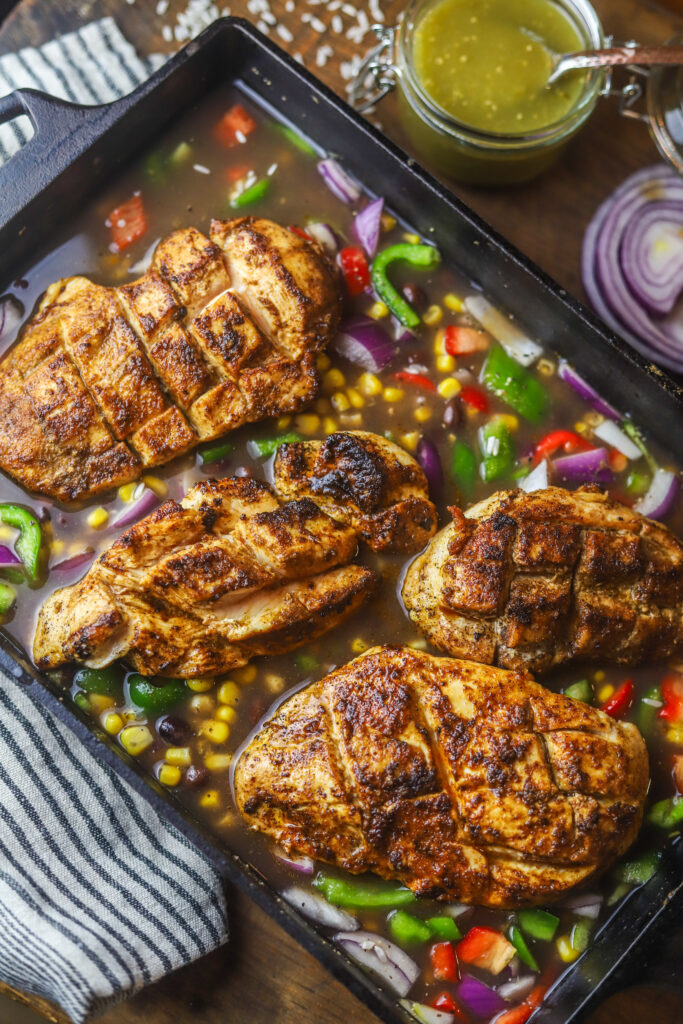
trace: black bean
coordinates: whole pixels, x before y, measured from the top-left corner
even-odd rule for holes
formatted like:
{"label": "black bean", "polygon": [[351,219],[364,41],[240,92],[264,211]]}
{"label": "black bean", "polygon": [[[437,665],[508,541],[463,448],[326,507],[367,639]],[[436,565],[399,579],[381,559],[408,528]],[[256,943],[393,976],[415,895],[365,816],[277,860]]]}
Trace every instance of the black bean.
{"label": "black bean", "polygon": [[428,305],[428,299],[426,294],[422,288],[417,284],[413,282],[409,282],[403,286],[402,291],[403,295],[410,305],[418,312],[425,310]]}
{"label": "black bean", "polygon": [[192,764],[187,769],[184,776],[185,785],[190,788],[199,788],[204,785],[208,777],[208,772],[206,768],[202,766]]}
{"label": "black bean", "polygon": [[462,407],[458,397],[453,397],[445,405],[442,418],[443,426],[448,429],[454,429],[461,425],[462,419]]}
{"label": "black bean", "polygon": [[182,746],[186,744],[192,733],[189,723],[184,719],[178,716],[168,715],[159,722],[157,726],[158,735],[168,744],[174,746]]}

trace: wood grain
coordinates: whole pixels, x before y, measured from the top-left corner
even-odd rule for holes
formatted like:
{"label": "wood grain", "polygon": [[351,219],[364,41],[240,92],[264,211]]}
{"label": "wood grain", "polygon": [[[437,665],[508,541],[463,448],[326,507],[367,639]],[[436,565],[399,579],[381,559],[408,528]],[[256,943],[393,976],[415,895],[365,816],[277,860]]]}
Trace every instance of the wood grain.
{"label": "wood grain", "polygon": [[[102,1024],[199,1024],[371,1024],[375,1018],[259,909],[239,893],[229,893],[232,938],[228,946],[169,977],[98,1018]],[[513,189],[482,190],[454,185],[454,191],[569,290],[581,295],[579,257],[582,233],[596,206],[628,174],[659,159],[644,124],[616,117],[616,100],[605,101],[553,171],[536,182]],[[187,0],[172,0],[162,19],[156,15],[157,0],[27,0],[22,0],[0,29],[0,54],[43,42],[98,17],[111,14],[140,53],[170,52],[178,45],[163,39],[162,25],[174,25]],[[293,11],[286,12],[286,0],[271,0],[270,9],[291,31],[295,39],[287,45],[270,29],[270,36],[301,57],[329,85],[342,94],[346,85],[340,66],[366,50],[373,36],[355,42],[335,32],[324,6],[297,1]],[[618,39],[636,38],[643,43],[663,43],[682,24],[672,12],[683,15],[682,0],[667,0],[669,12],[639,0],[594,0],[606,28]],[[676,1024],[683,1020],[683,996],[660,987],[629,989],[610,1000],[590,1018],[589,1024]],[[0,997],[0,1024],[28,1024],[44,1018],[63,1024],[65,1018],[47,1004],[15,993],[23,1005]],[[379,106],[375,118],[387,134],[405,146],[392,97]],[[389,0],[381,4],[388,24],[393,22],[405,3]],[[327,27],[323,35],[301,18],[308,13],[321,18]],[[333,52],[322,68],[316,66],[320,45],[332,44]],[[231,3],[232,14],[247,15],[246,0]]]}

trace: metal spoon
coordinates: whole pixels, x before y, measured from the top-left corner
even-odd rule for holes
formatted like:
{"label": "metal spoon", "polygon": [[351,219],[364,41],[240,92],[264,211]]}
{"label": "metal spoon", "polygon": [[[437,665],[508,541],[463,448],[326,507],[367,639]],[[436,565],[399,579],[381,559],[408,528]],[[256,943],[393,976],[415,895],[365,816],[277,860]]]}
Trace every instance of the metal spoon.
{"label": "metal spoon", "polygon": [[554,55],[552,59],[552,70],[547,82],[548,86],[552,85],[561,75],[573,70],[606,67],[621,65],[683,65],[683,45],[640,46],[627,44],[622,46],[608,49],[582,51],[566,54]]}

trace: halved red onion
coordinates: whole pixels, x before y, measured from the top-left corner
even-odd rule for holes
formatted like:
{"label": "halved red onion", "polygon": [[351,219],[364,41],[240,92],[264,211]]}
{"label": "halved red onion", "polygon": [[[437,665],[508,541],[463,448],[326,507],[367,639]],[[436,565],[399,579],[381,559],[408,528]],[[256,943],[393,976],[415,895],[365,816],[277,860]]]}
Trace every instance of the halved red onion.
{"label": "halved red onion", "polygon": [[497,991],[500,996],[507,1001],[518,1002],[523,1000],[534,987],[536,983],[536,979],[534,975],[523,975],[498,986]]}
{"label": "halved red onion", "polygon": [[371,202],[354,218],[352,227],[355,235],[369,257],[373,257],[376,252],[379,240],[384,199],[380,197]]}
{"label": "halved red onion", "polygon": [[645,309],[655,316],[665,316],[672,311],[683,289],[683,204],[679,201],[651,201],[648,206],[644,206],[625,228],[622,245],[621,258],[624,276],[632,292]]}
{"label": "halved red onion", "polygon": [[649,518],[660,520],[664,518],[672,511],[678,496],[680,483],[678,475],[661,468],[656,469],[647,493],[635,503],[634,509],[641,514]]}
{"label": "halved red onion", "polygon": [[351,915],[327,902],[323,897],[299,886],[292,886],[283,890],[281,894],[285,901],[315,923],[328,927],[337,929],[341,928],[350,933],[359,928],[359,922]]}
{"label": "halved red onion", "polygon": [[528,493],[541,489],[547,488],[549,484],[549,468],[547,460],[544,459],[525,477],[520,480],[518,485],[520,489]]}
{"label": "halved red onion", "polygon": [[456,991],[458,1001],[467,1007],[476,1015],[488,1019],[505,1008],[505,1001],[497,992],[473,976],[469,975],[463,978]]}
{"label": "halved red onion", "polygon": [[567,383],[585,400],[597,411],[608,418],[616,420],[622,420],[623,416],[599,395],[576,371],[565,359],[560,359],[558,366],[558,376]]}
{"label": "halved red onion", "polygon": [[401,996],[406,995],[420,974],[420,968],[405,952],[396,945],[378,934],[364,931],[340,932],[332,938],[355,960],[375,973]]}
{"label": "halved red onion", "polygon": [[589,918],[593,920],[598,919],[603,903],[603,897],[597,894],[585,893],[574,896],[562,903],[564,907],[579,916]]}
{"label": "halved red onion", "polygon": [[536,361],[543,353],[543,348],[538,343],[533,341],[502,313],[488,302],[482,295],[477,294],[465,297],[464,304],[466,309],[493,337],[497,339],[509,355],[522,365],[527,366]]}
{"label": "halved red onion", "polygon": [[0,545],[0,569],[13,568],[22,565],[21,559],[9,548],[5,545]]}
{"label": "halved red onion", "polygon": [[581,452],[556,459],[553,463],[553,468],[559,480],[563,482],[569,482],[586,483],[590,482],[605,483],[611,483],[613,475],[609,467],[608,451],[604,448],[596,448],[586,452]]}
{"label": "halved red onion", "polygon": [[349,175],[334,158],[327,158],[317,163],[318,170],[331,192],[343,202],[351,204],[358,200],[361,194],[361,188]]}
{"label": "halved red onion", "polygon": [[408,999],[400,999],[401,1005],[419,1021],[423,1024],[453,1024],[455,1018],[454,1014],[438,1010],[428,1005],[412,1001]]}
{"label": "halved red onion", "polygon": [[338,354],[367,371],[377,373],[390,363],[397,353],[397,348],[377,321],[367,317],[358,317],[349,318],[341,327],[331,346]]}
{"label": "halved red onion", "polygon": [[614,448],[629,459],[638,459],[643,455],[640,449],[612,420],[607,420],[593,428],[594,435],[607,444]]}
{"label": "halved red onion", "polygon": [[434,443],[428,438],[422,437],[418,443],[416,451],[416,456],[426,475],[430,492],[433,496],[437,496],[442,490],[444,482],[444,476],[440,458],[438,451]]}
{"label": "halved red onion", "polygon": [[277,847],[273,851],[275,858],[286,867],[305,875],[311,875],[314,870],[314,862],[312,858],[304,855],[298,855],[290,854],[281,848]]}
{"label": "halved red onion", "polygon": [[124,508],[114,520],[112,525],[119,527],[126,527],[138,521],[152,511],[160,500],[150,488],[144,488],[140,496]]}
{"label": "halved red onion", "polygon": [[50,567],[50,571],[61,572],[74,572],[81,568],[83,568],[91,562],[95,556],[95,549],[87,548],[81,552]]}
{"label": "halved red onion", "polygon": [[320,222],[312,222],[306,224],[305,229],[308,234],[317,241],[329,256],[335,257],[339,249],[339,242],[336,233],[328,224]]}

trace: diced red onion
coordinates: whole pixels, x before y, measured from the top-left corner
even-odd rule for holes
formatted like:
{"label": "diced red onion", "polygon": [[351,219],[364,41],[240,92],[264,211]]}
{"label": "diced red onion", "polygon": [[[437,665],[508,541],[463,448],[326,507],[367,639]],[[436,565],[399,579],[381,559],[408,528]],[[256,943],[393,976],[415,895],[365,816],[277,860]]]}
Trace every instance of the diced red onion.
{"label": "diced red onion", "polygon": [[457,918],[473,910],[473,906],[469,904],[459,903],[451,903],[440,909],[443,914],[456,918]]}
{"label": "diced red onion", "polygon": [[600,396],[576,371],[565,359],[561,359],[558,364],[558,376],[567,383],[585,400],[597,411],[608,418],[616,420],[622,420],[623,416]]}
{"label": "diced red onion", "polygon": [[618,451],[629,459],[638,459],[642,456],[642,452],[617,424],[608,419],[594,428],[593,432],[598,438]]}
{"label": "diced red onion", "polygon": [[397,353],[397,349],[384,330],[375,320],[365,317],[353,317],[341,325],[340,332],[334,339],[331,346],[338,354],[367,371],[377,373],[390,363]]}
{"label": "diced red onion", "polygon": [[0,545],[0,569],[11,568],[22,565],[21,559],[9,548],[4,545]]}
{"label": "diced red onion", "polygon": [[493,337],[497,339],[509,355],[523,366],[529,366],[543,354],[543,347],[529,338],[502,313],[494,307],[480,294],[465,297],[464,304],[466,309]]}
{"label": "diced red onion", "polygon": [[524,491],[528,493],[541,489],[547,488],[549,484],[549,477],[548,462],[544,459],[525,477],[520,480],[518,486]]}
{"label": "diced red onion", "polygon": [[331,192],[343,202],[351,204],[360,199],[361,191],[359,186],[334,158],[326,158],[318,163],[318,170]]}
{"label": "diced red onion", "polygon": [[441,462],[438,451],[434,443],[428,438],[422,437],[418,443],[416,453],[417,460],[420,464],[424,471],[429,485],[429,489],[432,495],[437,496],[441,492],[444,482],[444,477]]}
{"label": "diced red onion", "polygon": [[468,1008],[476,1015],[488,1019],[505,1008],[505,1003],[502,997],[494,990],[473,976],[469,975],[463,978],[456,991],[458,1001]]}
{"label": "diced red onion", "polygon": [[317,222],[307,223],[305,229],[308,234],[318,242],[328,255],[334,258],[339,250],[339,244],[337,236],[333,229],[327,223]]}
{"label": "diced red onion", "polygon": [[455,1019],[454,1014],[438,1010],[425,1004],[414,1002],[408,999],[400,999],[401,1005],[419,1021],[423,1024],[453,1024]]}
{"label": "diced red onion", "polygon": [[525,998],[534,987],[536,983],[536,979],[534,975],[524,975],[504,983],[498,986],[497,991],[500,996],[507,1001],[520,1002]]}
{"label": "diced red onion", "polygon": [[284,900],[293,907],[301,912],[304,916],[318,924],[328,927],[338,929],[340,928],[347,932],[352,932],[360,927],[358,921],[345,911],[330,904],[321,896],[299,886],[292,886],[283,890],[281,894]]}
{"label": "diced red onion", "polygon": [[404,327],[398,323],[397,328],[397,337],[396,339],[399,345],[406,346],[417,343],[419,340],[418,336],[411,330]]}
{"label": "diced red onion", "polygon": [[151,264],[155,250],[161,239],[158,236],[151,244],[145,252],[141,259],[139,260],[129,268],[129,273],[134,275],[143,274],[148,270]]}
{"label": "diced red onion", "polygon": [[151,489],[145,488],[140,496],[121,511],[112,524],[117,527],[126,527],[136,522],[151,512],[158,503],[159,499]]}
{"label": "diced red onion", "polygon": [[655,316],[664,317],[672,311],[683,288],[683,204],[679,201],[653,201],[641,207],[638,214],[634,216],[624,231],[621,253],[623,273],[630,290],[647,311]]}
{"label": "diced red onion", "polygon": [[584,893],[576,896],[563,902],[564,907],[579,916],[589,918],[593,920],[598,919],[603,903],[603,897],[597,894]]}
{"label": "diced red onion", "polygon": [[95,551],[89,548],[77,554],[50,567],[50,571],[63,572],[74,572],[86,566],[94,559]]}
{"label": "diced red onion", "polygon": [[276,848],[273,852],[276,859],[289,868],[302,874],[311,875],[314,870],[314,862],[312,858],[304,855],[297,855],[289,854],[284,850],[280,848]]}
{"label": "diced red onion", "polygon": [[606,448],[598,448],[570,455],[554,460],[553,468],[561,482],[572,482],[585,483],[589,482],[610,483],[614,477],[609,467],[608,454]]}
{"label": "diced red onion", "polygon": [[405,952],[396,945],[378,934],[364,931],[338,933],[333,938],[352,958],[375,973],[401,996],[406,996],[420,973],[420,968]]}
{"label": "diced red onion", "polygon": [[370,258],[376,254],[379,239],[384,200],[380,197],[369,203],[353,220],[353,230],[356,237]]}
{"label": "diced red onion", "polygon": [[672,511],[679,493],[679,479],[677,475],[661,468],[657,468],[654,474],[649,488],[646,494],[634,504],[634,509],[639,513],[652,519],[662,520]]}

